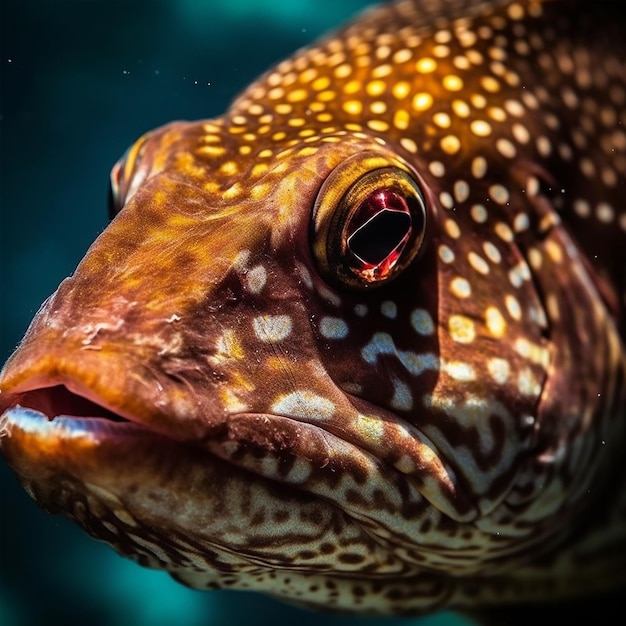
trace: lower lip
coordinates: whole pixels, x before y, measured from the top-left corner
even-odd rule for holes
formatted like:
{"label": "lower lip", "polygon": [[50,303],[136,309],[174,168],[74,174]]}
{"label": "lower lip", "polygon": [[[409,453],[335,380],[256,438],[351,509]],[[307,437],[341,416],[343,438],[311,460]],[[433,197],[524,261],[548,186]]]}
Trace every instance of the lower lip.
{"label": "lower lip", "polygon": [[101,417],[79,417],[64,415],[60,415],[50,419],[42,412],[26,407],[17,405],[4,412],[0,418],[0,438],[4,436],[10,436],[13,429],[40,438],[66,438],[85,437],[96,439],[111,437],[128,437],[146,435],[149,431],[143,425],[125,421],[121,422],[109,420]]}

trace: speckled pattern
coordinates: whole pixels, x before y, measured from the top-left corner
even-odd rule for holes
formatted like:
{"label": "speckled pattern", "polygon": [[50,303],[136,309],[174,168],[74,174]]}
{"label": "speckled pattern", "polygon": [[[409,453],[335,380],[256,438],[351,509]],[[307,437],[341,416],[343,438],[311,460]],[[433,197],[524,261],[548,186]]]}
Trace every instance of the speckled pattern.
{"label": "speckled pattern", "polygon": [[26,488],[47,510],[63,512],[92,533],[143,564],[163,568],[188,585],[262,590],[302,604],[346,611],[397,614],[576,596],[625,585],[626,497],[624,492],[625,394],[624,308],[626,216],[620,201],[626,173],[626,79],[621,29],[601,3],[404,1],[374,9],[336,33],[280,63],[248,88],[220,119],[171,123],[140,138],[112,170],[112,221],[76,269],[43,306],[2,375],[1,451]]}

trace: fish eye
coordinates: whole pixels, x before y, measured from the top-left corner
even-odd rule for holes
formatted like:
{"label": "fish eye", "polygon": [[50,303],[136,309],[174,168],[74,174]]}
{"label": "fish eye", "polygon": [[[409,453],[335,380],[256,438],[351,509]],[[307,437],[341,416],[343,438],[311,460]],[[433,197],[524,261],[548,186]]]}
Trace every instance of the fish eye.
{"label": "fish eye", "polygon": [[329,283],[361,291],[386,284],[400,275],[417,257],[424,241],[426,222],[426,205],[421,188],[409,171],[398,164],[385,162],[379,156],[357,160],[339,167],[330,174],[321,188],[314,207],[312,225],[313,253],[320,273]]}
{"label": "fish eye", "polygon": [[143,177],[138,175],[137,170],[145,151],[146,141],[151,133],[146,133],[128,148],[112,168],[109,178],[108,209],[109,219],[112,220],[122,209],[128,200],[136,190]]}
{"label": "fish eye", "polygon": [[125,158],[125,154],[112,168],[109,178],[108,203],[108,212],[109,220],[112,220],[120,211],[123,206],[123,200],[121,192],[121,175],[123,162]]}

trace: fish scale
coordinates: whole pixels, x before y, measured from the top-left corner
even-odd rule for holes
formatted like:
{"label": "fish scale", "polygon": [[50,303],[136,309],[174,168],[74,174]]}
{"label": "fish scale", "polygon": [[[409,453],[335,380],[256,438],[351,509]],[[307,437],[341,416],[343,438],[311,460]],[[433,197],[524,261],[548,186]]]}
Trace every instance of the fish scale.
{"label": "fish scale", "polygon": [[167,570],[190,587],[256,589],[313,607],[368,613],[417,614],[441,609],[564,599],[623,588],[626,505],[623,462],[626,357],[623,345],[626,219],[620,200],[626,169],[626,66],[620,58],[622,28],[603,3],[402,1],[373,8],[349,25],[276,65],[243,92],[220,119],[171,123],[142,136],[112,169],[112,223],[93,244],[76,270],[45,303],[1,375],[0,447],[24,486],[46,510],[65,513],[91,533],[142,564]]}

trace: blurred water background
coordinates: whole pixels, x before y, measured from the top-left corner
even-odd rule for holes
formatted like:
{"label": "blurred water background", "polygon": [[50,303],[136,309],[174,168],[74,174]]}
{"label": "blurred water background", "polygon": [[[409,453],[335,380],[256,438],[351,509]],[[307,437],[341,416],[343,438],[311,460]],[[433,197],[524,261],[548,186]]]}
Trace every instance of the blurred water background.
{"label": "blurred water background", "polygon": [[[0,361],[8,357],[41,302],[76,265],[92,241],[107,224],[106,207],[109,168],[141,133],[174,119],[196,119],[220,115],[231,99],[263,70],[370,4],[365,0],[1,0],[1,80],[0,123],[1,140]],[[0,462],[0,626],[237,626],[241,624],[277,626],[297,623],[301,626],[437,626],[470,624],[450,614],[419,620],[366,619],[321,615],[289,607],[257,594],[230,592],[197,593],[172,581],[166,574],[141,568],[93,540],[66,519],[47,515],[31,501],[8,469]]]}

